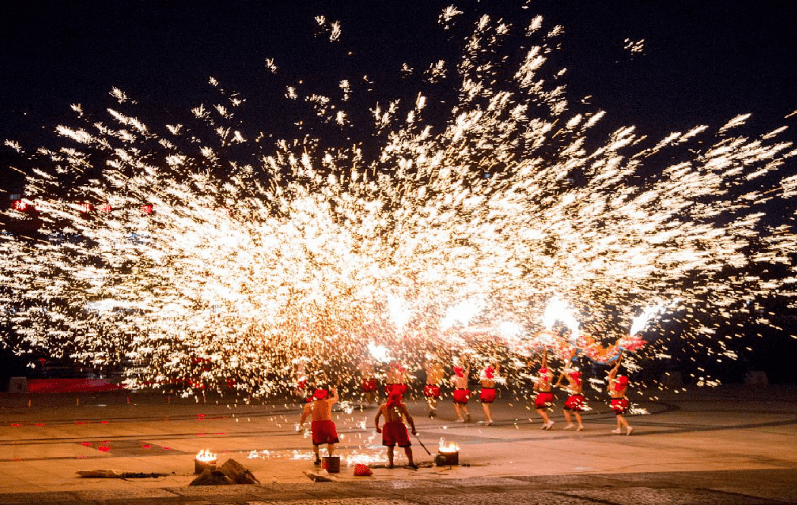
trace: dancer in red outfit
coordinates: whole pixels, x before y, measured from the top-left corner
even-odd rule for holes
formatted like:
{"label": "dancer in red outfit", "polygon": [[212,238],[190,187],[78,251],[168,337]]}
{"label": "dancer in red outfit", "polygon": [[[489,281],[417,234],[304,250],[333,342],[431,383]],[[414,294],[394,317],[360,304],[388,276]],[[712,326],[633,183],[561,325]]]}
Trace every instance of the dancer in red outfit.
{"label": "dancer in red outfit", "polygon": [[470,422],[470,415],[467,406],[470,393],[468,382],[468,378],[470,371],[469,364],[464,367],[454,366],[455,373],[451,380],[454,387],[453,398],[457,418],[455,422]]}
{"label": "dancer in red outfit", "polygon": [[630,426],[624,416],[628,409],[629,402],[626,396],[628,385],[628,377],[623,375],[618,377],[617,375],[622,358],[622,353],[621,353],[614,368],[608,373],[608,388],[611,400],[610,404],[616,415],[617,421],[617,428],[611,432],[621,435],[623,426],[626,430],[626,435],[630,435],[633,432],[634,428]]}
{"label": "dancer in red outfit", "polygon": [[565,369],[560,376],[556,385],[560,386],[563,378],[567,378],[568,382],[567,389],[569,395],[562,410],[568,424],[563,428],[566,430],[574,428],[571,417],[571,411],[576,418],[578,425],[576,431],[581,431],[585,428],[582,423],[581,410],[582,412],[584,404],[583,387],[580,372],[574,369]]}
{"label": "dancer in red outfit", "polygon": [[488,426],[494,423],[491,414],[491,405],[494,401],[496,397],[496,379],[499,373],[500,365],[496,363],[494,366],[488,364],[481,373],[481,382],[480,399],[485,416],[484,424]]}
{"label": "dancer in red outfit", "polygon": [[426,362],[424,366],[426,374],[426,384],[424,388],[424,393],[429,409],[429,417],[432,418],[436,417],[437,404],[441,394],[440,384],[443,380],[444,372],[443,366],[437,358],[432,357]]}
{"label": "dancer in red outfit", "polygon": [[408,388],[407,383],[408,378],[407,375],[407,371],[397,359],[390,362],[386,375],[386,381],[385,392],[388,397],[392,391],[399,391],[403,397]]}
{"label": "dancer in red outfit", "polygon": [[327,444],[327,448],[328,456],[332,456],[334,452],[335,446],[339,441],[335,425],[331,418],[331,411],[332,407],[338,400],[337,388],[330,388],[332,396],[327,399],[327,391],[320,389],[315,390],[313,396],[313,400],[305,405],[299,425],[300,431],[309,415],[312,418],[311,429],[313,441],[313,448],[315,456],[315,464],[320,464],[319,446],[323,444]]}
{"label": "dancer in red outfit", "polygon": [[[415,469],[419,468],[414,462],[407,428],[404,421],[411,427],[411,433],[415,435],[416,431],[413,419],[409,414],[407,410],[406,405],[402,403],[402,397],[400,392],[394,390],[390,394],[387,402],[380,406],[374,420],[377,432],[382,434],[383,445],[387,446],[388,468],[393,468],[394,464],[394,447],[397,445],[403,448],[408,461],[408,467]],[[385,419],[385,425],[380,429],[379,422],[383,415]]]}
{"label": "dancer in red outfit", "polygon": [[361,377],[361,382],[362,396],[367,405],[373,404],[377,399],[377,383],[374,371],[374,364],[368,360],[364,360],[357,366]]}
{"label": "dancer in red outfit", "polygon": [[552,383],[553,373],[547,366],[547,349],[543,353],[542,363],[539,371],[539,375],[534,382],[534,389],[537,393],[535,400],[535,409],[542,419],[543,423],[541,429],[546,430],[550,429],[554,423],[550,418],[547,411],[552,407],[553,403]]}

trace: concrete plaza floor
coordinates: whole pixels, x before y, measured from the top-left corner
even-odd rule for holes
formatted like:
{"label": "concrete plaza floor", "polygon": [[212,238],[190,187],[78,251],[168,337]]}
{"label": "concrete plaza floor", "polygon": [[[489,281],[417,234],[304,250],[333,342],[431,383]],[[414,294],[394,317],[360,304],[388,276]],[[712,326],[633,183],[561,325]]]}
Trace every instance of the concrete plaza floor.
{"label": "concrete plaza floor", "polygon": [[[423,400],[409,400],[409,406],[418,426],[419,439],[413,439],[413,453],[422,467],[416,471],[406,468],[386,469],[385,451],[373,429],[374,409],[343,402],[334,415],[341,438],[337,453],[341,458],[341,473],[330,475],[336,482],[312,482],[304,472],[314,470],[310,439],[296,431],[301,405],[294,401],[250,405],[148,394],[40,395],[0,394],[0,503],[334,503],[338,504],[491,503],[797,503],[797,388],[791,386],[756,387],[732,385],[677,394],[669,393],[635,404],[641,413],[628,417],[635,430],[631,436],[612,434],[615,418],[605,403],[593,400],[584,416],[585,431],[566,431],[560,409],[555,411],[553,429],[542,432],[537,415],[524,400],[502,398],[493,405],[495,425],[485,427],[480,405],[471,401],[472,423],[454,423],[453,405],[442,401],[438,418],[428,419]],[[262,484],[229,486],[192,486],[195,454],[204,448],[217,452],[220,464],[231,458],[247,467]],[[460,465],[438,467],[433,462],[440,438],[459,444]],[[110,469],[141,474],[127,479],[79,477],[77,471]],[[353,465],[365,462],[375,473],[370,477],[354,477]],[[395,451],[398,466],[405,461],[402,450]]]}

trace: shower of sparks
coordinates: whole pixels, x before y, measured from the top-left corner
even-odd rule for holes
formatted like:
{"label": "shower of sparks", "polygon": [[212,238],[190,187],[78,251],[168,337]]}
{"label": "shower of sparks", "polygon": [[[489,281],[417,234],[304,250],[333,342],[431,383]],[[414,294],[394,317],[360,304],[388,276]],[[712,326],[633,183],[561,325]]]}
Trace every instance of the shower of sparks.
{"label": "shower of sparks", "polygon": [[[111,93],[118,103],[103,120],[93,119],[88,107],[73,106],[78,126],[57,126],[64,145],[30,150],[11,139],[5,143],[32,159],[22,203],[36,209],[40,233],[32,238],[1,234],[5,345],[19,354],[66,356],[84,364],[122,369],[128,387],[176,385],[236,389],[250,396],[280,395],[295,386],[297,367],[318,383],[354,384],[356,364],[371,355],[381,362],[393,357],[417,371],[430,352],[449,365],[464,356],[503,359],[502,377],[526,377],[527,357],[547,346],[577,347],[581,333],[607,347],[643,329],[647,342],[628,363],[669,358],[673,346],[707,359],[730,356],[729,341],[712,337],[721,325],[735,338],[747,331],[731,320],[758,317],[760,299],[776,294],[794,300],[794,215],[775,221],[769,208],[792,208],[797,178],[777,175],[795,150],[775,132],[757,136],[736,135],[748,118],[741,114],[715,132],[703,125],[652,142],[631,126],[599,134],[605,111],[575,111],[562,80],[566,70],[550,68],[563,27],[546,30],[539,15],[520,27],[484,16],[475,21],[458,63],[431,57],[423,72],[424,88],[409,99],[370,104],[371,143],[324,147],[330,142],[306,134],[267,145],[264,135],[248,135],[236,112],[246,101],[209,80],[219,104],[196,106],[180,125],[149,125],[137,102],[115,87]],[[343,100],[307,90],[303,82],[281,83],[287,101],[310,105],[313,113],[295,125],[301,128],[313,122],[348,131],[367,128],[343,107],[375,84],[366,77],[340,77]],[[505,38],[525,38],[522,59],[501,54]],[[435,98],[434,88],[449,89],[454,82],[459,96],[455,106]],[[340,25],[320,16],[315,21],[339,45]],[[439,16],[444,30],[453,30],[460,12],[451,6]],[[445,125],[425,120],[425,110],[446,108]],[[268,58],[265,70],[276,80],[277,61]],[[9,218],[31,217],[19,208],[8,210]],[[627,50],[640,52],[643,42],[628,42]],[[671,326],[677,326],[678,338],[663,338]],[[414,76],[406,63],[395,73]],[[551,331],[558,323],[571,333]]]}

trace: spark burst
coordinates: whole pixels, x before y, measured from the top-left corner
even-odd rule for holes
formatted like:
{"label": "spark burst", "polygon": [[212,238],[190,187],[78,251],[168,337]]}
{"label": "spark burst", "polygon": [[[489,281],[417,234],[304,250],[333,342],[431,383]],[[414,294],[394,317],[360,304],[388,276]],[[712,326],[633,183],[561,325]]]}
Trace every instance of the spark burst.
{"label": "spark burst", "polygon": [[[598,134],[605,111],[577,111],[567,98],[563,69],[552,69],[562,27],[545,28],[539,15],[521,27],[483,16],[476,21],[456,63],[433,58],[422,73],[405,64],[395,73],[416,76],[423,85],[411,98],[369,105],[370,127],[345,110],[350,98],[373,84],[368,78],[340,77],[341,98],[305,90],[301,83],[284,83],[286,101],[308,104],[314,114],[299,123],[371,132],[368,141],[329,146],[328,139],[307,134],[268,142],[268,136],[249,135],[236,116],[247,100],[210,79],[217,105],[199,104],[184,123],[154,127],[138,117],[140,104],[115,87],[106,120],[92,119],[83,106],[75,105],[77,126],[57,126],[64,145],[28,151],[15,140],[6,143],[36,161],[28,176],[24,202],[37,210],[41,233],[32,238],[2,235],[5,344],[21,354],[44,352],[102,366],[122,365],[129,387],[180,382],[212,388],[232,387],[258,397],[279,394],[291,387],[297,357],[309,357],[308,372],[324,371],[330,382],[349,382],[358,361],[377,345],[418,369],[428,351],[440,356],[497,352],[509,360],[503,375],[520,377],[542,330],[553,325],[544,317],[552,300],[567,308],[567,325],[609,346],[628,334],[636,317],[656,306],[656,317],[647,320],[648,345],[635,356],[643,361],[669,355],[673,347],[691,346],[699,357],[734,357],[729,344],[710,335],[742,314],[753,317],[759,300],[776,292],[792,300],[795,281],[793,215],[776,223],[768,209],[792,202],[796,178],[776,175],[795,151],[776,131],[756,136],[735,135],[749,118],[742,114],[714,132],[700,125],[653,142],[630,126]],[[460,12],[452,7],[440,14],[442,29],[451,31]],[[445,111],[445,122],[424,119],[429,107]],[[523,52],[510,51],[506,38],[523,36]],[[341,44],[341,24],[333,23],[328,41]],[[454,90],[459,98],[453,107],[435,99]],[[278,61],[268,58],[266,71],[278,78]],[[729,335],[741,337],[746,330],[737,326]],[[770,265],[782,274],[766,275]]]}

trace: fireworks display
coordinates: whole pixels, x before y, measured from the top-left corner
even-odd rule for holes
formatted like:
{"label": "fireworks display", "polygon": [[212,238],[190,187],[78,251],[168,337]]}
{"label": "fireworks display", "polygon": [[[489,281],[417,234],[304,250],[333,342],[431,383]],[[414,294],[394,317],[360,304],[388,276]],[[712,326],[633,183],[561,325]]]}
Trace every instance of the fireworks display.
{"label": "fireworks display", "polygon": [[[73,104],[74,119],[57,127],[58,145],[37,148],[5,141],[30,161],[24,195],[5,217],[38,221],[36,233],[1,235],[5,345],[18,354],[63,356],[98,367],[118,367],[130,387],[173,384],[234,389],[259,397],[288,392],[299,374],[329,383],[350,383],[361,360],[390,356],[417,371],[429,352],[445,359],[504,360],[503,375],[520,374],[545,347],[565,358],[578,349],[582,358],[605,364],[623,349],[633,353],[632,364],[668,360],[675,350],[708,360],[735,360],[738,352],[734,343],[749,331],[741,321],[769,324],[762,301],[776,295],[793,304],[795,251],[794,212],[797,177],[786,170],[796,150],[781,137],[786,128],[750,135],[745,113],[714,129],[699,124],[654,140],[630,126],[604,131],[607,113],[572,101],[555,58],[564,28],[547,25],[540,15],[512,24],[483,15],[460,40],[460,60],[430,59],[426,68],[395,68],[404,89],[393,99],[368,102],[368,77],[342,74],[333,94],[281,76],[279,60],[267,59],[263,70],[283,92],[286,105],[308,111],[284,137],[240,120],[248,104],[245,93],[231,92],[211,77],[207,100],[166,125],[150,123],[144,101],[113,88],[112,103],[104,112]],[[345,25],[319,16],[316,20],[333,45],[346,36]],[[452,30],[460,12],[451,6],[440,14],[441,29]],[[643,53],[643,41],[626,42],[630,52]]]}

